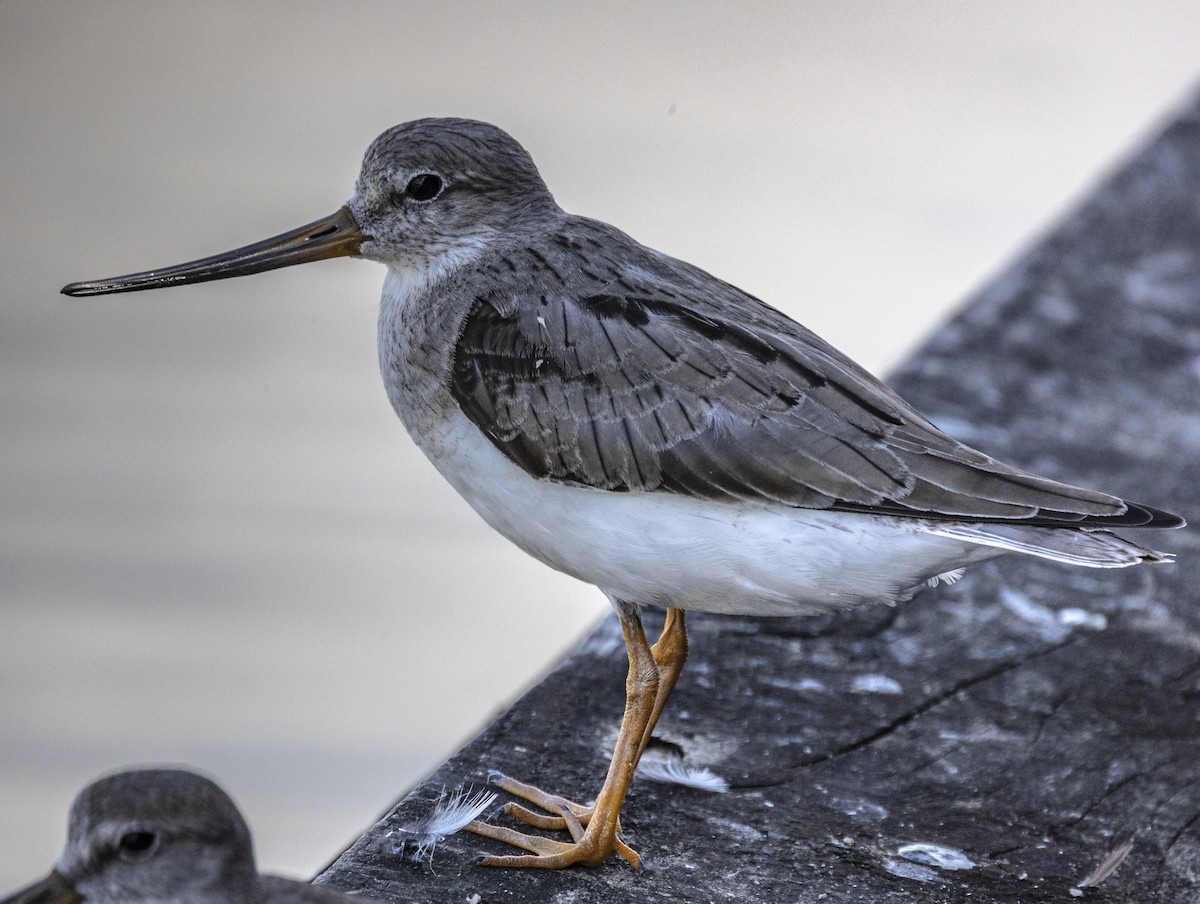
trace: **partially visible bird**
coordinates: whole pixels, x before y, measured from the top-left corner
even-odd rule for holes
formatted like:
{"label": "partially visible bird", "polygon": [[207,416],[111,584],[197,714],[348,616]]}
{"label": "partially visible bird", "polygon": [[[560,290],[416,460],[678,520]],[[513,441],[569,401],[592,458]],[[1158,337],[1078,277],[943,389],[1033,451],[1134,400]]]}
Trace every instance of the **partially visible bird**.
{"label": "partially visible bird", "polygon": [[[684,610],[790,616],[908,598],[920,585],[956,578],[961,567],[1014,551],[1076,566],[1121,567],[1170,558],[1115,536],[1108,528],[1179,527],[1177,515],[1026,473],[955,441],[853,361],[778,310],[696,267],[641,245],[612,226],[566,213],[556,204],[528,153],[506,133],[487,123],[461,119],[424,119],[393,127],[371,144],[349,204],[330,217],[243,249],[174,267],[64,287],[69,296],[133,291],[236,276],[334,256],[361,256],[387,265],[377,342],[388,399],[418,445],[455,489],[500,533],[553,568],[595,585],[609,597],[620,619],[630,663],[625,715],[607,777],[590,808],[509,778],[499,785],[549,812],[509,810],[532,826],[570,830],[568,842],[478,823],[471,829],[530,852],[486,859],[490,865],[558,868],[576,863],[596,866],[615,850],[635,865],[639,857],[620,840],[618,818],[631,778],[687,656]],[[645,604],[668,609],[663,635],[651,646],[638,613]]]}
{"label": "partially visible bird", "polygon": [[325,887],[257,872],[249,829],[232,800],[214,782],[189,771],[161,769],[124,771],[98,780],[81,791],[70,808],[67,843],[55,867],[46,878],[10,896],[0,904],[350,904],[369,900]]}

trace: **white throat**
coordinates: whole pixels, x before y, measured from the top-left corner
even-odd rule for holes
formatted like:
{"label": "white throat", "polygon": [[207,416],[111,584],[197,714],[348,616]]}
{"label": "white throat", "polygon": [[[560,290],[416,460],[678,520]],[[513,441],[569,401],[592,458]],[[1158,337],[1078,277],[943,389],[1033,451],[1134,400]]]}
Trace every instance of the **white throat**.
{"label": "white throat", "polygon": [[492,230],[476,234],[466,235],[432,253],[402,258],[387,262],[388,270],[383,289],[383,302],[405,307],[414,299],[423,295],[435,286],[462,269],[473,266],[488,248],[494,236]]}

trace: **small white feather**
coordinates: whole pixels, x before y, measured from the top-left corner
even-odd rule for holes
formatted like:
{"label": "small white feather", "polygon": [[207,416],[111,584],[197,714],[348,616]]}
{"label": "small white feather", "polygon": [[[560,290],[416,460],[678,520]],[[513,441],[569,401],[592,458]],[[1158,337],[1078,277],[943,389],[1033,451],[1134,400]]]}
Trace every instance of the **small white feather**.
{"label": "small white feather", "polygon": [[638,766],[637,774],[653,781],[676,784],[715,793],[725,793],[728,789],[727,781],[706,768],[688,766],[678,759],[664,760],[654,759],[644,761]]}
{"label": "small white feather", "polygon": [[962,578],[965,572],[965,568],[959,568],[931,577],[926,581],[926,585],[930,588],[936,588],[941,583],[952,585]]}
{"label": "small white feather", "polygon": [[494,804],[497,798],[496,793],[483,790],[472,792],[460,787],[448,795],[444,789],[428,813],[410,822],[389,831],[383,840],[389,853],[414,862],[426,862],[431,865],[436,846],[447,837],[458,832]]}

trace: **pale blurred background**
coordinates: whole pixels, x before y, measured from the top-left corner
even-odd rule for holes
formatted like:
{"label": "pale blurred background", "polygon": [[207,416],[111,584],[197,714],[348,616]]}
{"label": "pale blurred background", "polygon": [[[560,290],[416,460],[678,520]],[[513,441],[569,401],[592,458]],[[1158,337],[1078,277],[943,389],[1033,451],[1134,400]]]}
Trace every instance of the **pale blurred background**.
{"label": "pale blurred background", "polygon": [[44,871],[57,856],[70,797],[97,774],[132,763],[187,762],[218,778],[248,814],[264,867],[308,876],[547,667],[605,610],[600,594],[537,565],[485,528],[417,453],[388,407],[376,372],[374,327],[381,268],[345,260],[167,292],[70,302],[56,293],[61,284],[181,261],[262,238],[327,214],[348,198],[363,149],[385,127],[420,115],[466,115],[500,123],[529,148],[563,207],[614,222],[644,242],[699,264],[790,312],[876,372],[885,371],[965,295],[1018,252],[1188,94],[1200,71],[1200,6],[1193,2],[817,3],[366,3],[68,3],[0,2],[0,254],[0,893]]}

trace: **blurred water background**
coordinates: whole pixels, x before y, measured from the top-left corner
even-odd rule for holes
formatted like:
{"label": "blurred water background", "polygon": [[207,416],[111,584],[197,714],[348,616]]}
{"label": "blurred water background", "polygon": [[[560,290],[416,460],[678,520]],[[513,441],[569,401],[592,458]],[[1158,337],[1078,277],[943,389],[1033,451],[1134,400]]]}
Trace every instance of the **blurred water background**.
{"label": "blurred water background", "polygon": [[1200,6],[1190,2],[624,3],[85,3],[4,0],[0,15],[0,701],[0,892],[37,875],[57,856],[70,797],[97,774],[134,763],[189,763],[218,778],[247,812],[265,868],[312,875],[409,786],[545,670],[605,609],[599,593],[539,566],[487,530],[417,453],[387,406],[376,370],[374,329],[381,268],[345,260],[165,292],[72,302],[56,294],[61,284],[191,259],[258,239],[330,213],[348,197],[363,150],[384,127],[424,115],[465,115],[497,122],[528,147],[563,207],[613,222],[646,243],[699,264],[786,310],[876,372],[885,371],[955,304],[1038,233],[1189,91],[1200,69]]}

